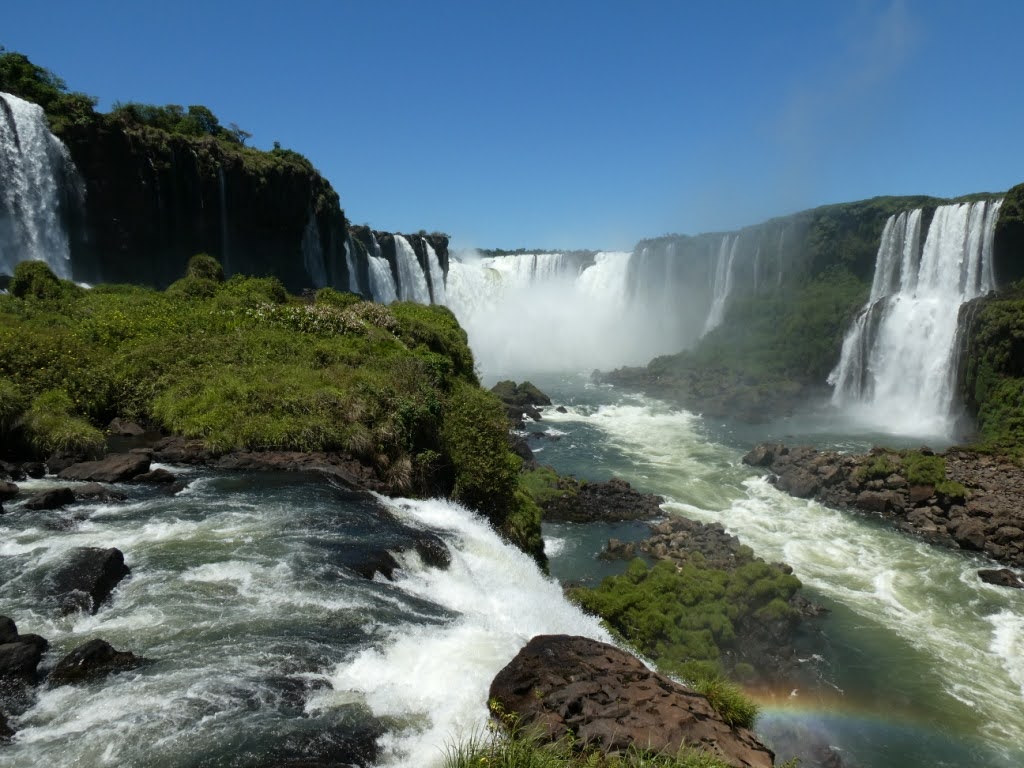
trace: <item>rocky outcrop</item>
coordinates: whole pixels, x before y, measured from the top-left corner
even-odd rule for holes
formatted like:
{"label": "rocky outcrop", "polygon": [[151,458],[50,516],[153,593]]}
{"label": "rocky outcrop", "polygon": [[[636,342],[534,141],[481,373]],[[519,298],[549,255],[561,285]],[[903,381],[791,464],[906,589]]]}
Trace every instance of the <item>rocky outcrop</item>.
{"label": "rocky outcrop", "polygon": [[488,697],[500,714],[516,716],[522,725],[540,727],[553,741],[572,733],[579,743],[611,754],[632,747],[657,753],[675,754],[684,746],[705,750],[737,768],[770,768],[774,755],[748,730],[727,725],[703,696],[647,668],[638,659],[608,644],[584,638],[561,635],[541,635],[533,638],[494,679]]}
{"label": "rocky outcrop", "polygon": [[1018,574],[1007,568],[1001,569],[982,569],[978,570],[978,576],[983,582],[999,586],[1018,589],[1024,589],[1024,582]]}
{"label": "rocky outcrop", "polygon": [[94,461],[81,462],[74,464],[58,473],[58,477],[63,480],[89,481],[110,483],[123,482],[132,479],[149,471],[150,467],[150,457],[148,453],[133,453],[109,454],[101,459]]}
{"label": "rocky outcrop", "polygon": [[584,482],[570,476],[557,478],[558,493],[544,498],[538,502],[544,513],[544,519],[553,522],[614,522],[632,520],[649,520],[662,514],[660,506],[664,501],[662,497],[637,491],[626,481],[614,478],[606,482]]}
{"label": "rocky outcrop", "polygon": [[37,668],[43,654],[48,647],[48,641],[36,634],[19,634],[15,622],[7,616],[0,616],[0,694],[10,691],[13,686],[35,683]]}
{"label": "rocky outcrop", "polygon": [[888,519],[900,529],[946,546],[984,553],[998,562],[1024,567],[1024,509],[1019,501],[1024,497],[1024,468],[993,456],[956,448],[939,455],[923,448],[918,455],[936,458],[945,469],[945,477],[936,482],[914,482],[914,474],[906,465],[906,453],[877,448],[865,456],[775,444],[761,444],[743,458],[748,465],[764,468],[774,474],[777,487],[801,498],[812,498],[830,505]]}
{"label": "rocky outcrop", "polygon": [[146,662],[144,659],[128,651],[117,651],[106,641],[97,638],[78,646],[60,660],[48,676],[48,680],[51,685],[62,685],[83,682],[100,678],[115,673],[136,668]]}
{"label": "rocky outcrop", "polygon": [[57,488],[41,491],[29,497],[24,504],[24,508],[29,510],[38,511],[59,509],[69,504],[74,503],[76,496],[73,490],[68,487],[59,487]]}
{"label": "rocky outcrop", "polygon": [[542,419],[539,408],[551,405],[551,399],[528,380],[518,384],[511,380],[504,380],[497,383],[491,390],[502,402],[505,406],[507,415],[515,428],[524,429],[524,419],[529,418],[536,422]]}
{"label": "rocky outcrop", "polygon": [[72,550],[62,565],[51,575],[50,593],[63,613],[81,611],[95,614],[121,580],[131,572],[125,564],[123,553],[117,548],[104,549],[92,547],[86,547]]}

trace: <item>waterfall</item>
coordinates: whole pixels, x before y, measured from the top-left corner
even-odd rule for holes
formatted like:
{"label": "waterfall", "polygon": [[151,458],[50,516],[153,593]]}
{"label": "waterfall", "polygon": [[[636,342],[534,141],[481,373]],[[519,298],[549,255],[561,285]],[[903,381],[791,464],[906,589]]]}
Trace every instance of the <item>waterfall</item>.
{"label": "waterfall", "polygon": [[374,301],[384,304],[390,304],[398,299],[398,295],[390,265],[382,255],[380,246],[375,235],[371,233],[372,242],[375,254],[369,255],[369,287]]}
{"label": "waterfall", "polygon": [[705,323],[703,331],[704,335],[719,326],[724,318],[726,305],[732,291],[733,283],[733,268],[740,237],[736,235],[726,235],[721,238],[718,252],[713,287],[713,297],[711,307]]}
{"label": "waterfall", "polygon": [[880,241],[870,298],[844,339],[840,360],[828,379],[834,387],[833,404],[852,409],[865,420],[897,433],[947,435],[951,429],[955,397],[955,343],[959,306],[994,289],[992,251],[995,223],[1002,200],[944,205],[936,209],[924,243],[920,246],[922,210],[908,211],[888,218]]}
{"label": "waterfall", "polygon": [[445,276],[437,254],[425,237],[422,241],[426,250],[430,272],[433,304],[447,304],[445,281]]}
{"label": "waterfall", "polygon": [[69,173],[77,175],[66,148],[49,130],[45,115],[41,107],[12,95],[0,92],[0,273],[13,274],[14,266],[22,260],[42,260],[60,278],[70,278],[72,274],[68,236],[61,217],[62,182]]}
{"label": "waterfall", "polygon": [[344,248],[348,278],[348,285],[347,290],[353,293],[362,294],[363,290],[360,284],[358,272],[353,253],[354,247],[351,234],[346,237]]}
{"label": "waterfall", "polygon": [[413,301],[424,304],[431,304],[431,299],[426,277],[420,265],[414,249],[408,241],[401,235],[394,236],[399,277],[399,298],[404,301]]}
{"label": "waterfall", "polygon": [[323,249],[315,213],[311,211],[304,233],[301,246],[306,271],[315,288],[321,288],[327,286],[329,282],[324,257]]}

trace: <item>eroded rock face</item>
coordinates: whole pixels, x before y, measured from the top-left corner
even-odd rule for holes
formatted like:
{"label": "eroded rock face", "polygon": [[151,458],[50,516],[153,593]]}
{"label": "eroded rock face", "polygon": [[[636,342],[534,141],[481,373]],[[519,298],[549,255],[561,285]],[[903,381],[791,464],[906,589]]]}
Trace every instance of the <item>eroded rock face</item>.
{"label": "eroded rock face", "polygon": [[613,522],[633,520],[649,520],[662,514],[660,506],[664,501],[662,497],[637,491],[626,481],[615,479],[606,482],[582,483],[571,477],[560,477],[558,483],[564,494],[540,501],[545,520],[563,522],[589,522],[600,521]]}
{"label": "eroded rock face", "polygon": [[674,755],[684,745],[705,749],[736,768],[771,768],[774,754],[747,729],[733,728],[724,723],[704,697],[645,667],[638,659],[610,645],[585,638],[562,635],[542,635],[533,638],[493,680],[488,697],[508,713],[517,715],[525,726],[540,725],[553,740],[566,736],[570,730],[578,740],[606,752],[623,750],[631,746]]}

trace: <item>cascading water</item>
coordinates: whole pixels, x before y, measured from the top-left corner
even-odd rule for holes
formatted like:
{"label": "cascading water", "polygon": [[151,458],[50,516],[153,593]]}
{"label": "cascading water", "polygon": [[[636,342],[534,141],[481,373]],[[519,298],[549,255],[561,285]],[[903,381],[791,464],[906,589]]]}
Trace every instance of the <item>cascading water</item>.
{"label": "cascading water", "polygon": [[426,278],[415,252],[410,243],[401,235],[394,235],[399,282],[399,298],[404,301],[412,301],[424,304],[431,304],[430,293]]}
{"label": "cascading water", "polygon": [[327,286],[329,282],[319,230],[315,214],[311,211],[304,233],[301,248],[303,255],[305,269],[314,287],[319,288]]}
{"label": "cascading water", "polygon": [[844,339],[840,361],[828,379],[834,387],[833,404],[851,411],[854,417],[896,433],[948,436],[952,428],[955,393],[955,342],[959,306],[993,289],[992,245],[994,229],[1001,201],[982,201],[941,206],[935,211],[923,248],[919,247],[922,211],[917,210],[890,217],[885,226],[879,247],[870,299]]}
{"label": "cascading water", "polygon": [[446,304],[447,300],[444,273],[437,254],[428,241],[424,237],[423,242],[427,254],[431,281],[433,303],[438,304]]}
{"label": "cascading water", "polygon": [[15,264],[25,260],[44,260],[56,276],[69,279],[72,275],[68,236],[61,217],[62,183],[69,176],[77,176],[66,148],[49,130],[45,114],[40,106],[6,93],[0,93],[0,273],[12,274]]}
{"label": "cascading water", "polygon": [[704,335],[719,326],[724,318],[726,306],[733,288],[733,269],[740,237],[736,235],[727,235],[722,238],[717,256],[713,288],[713,297],[711,307],[703,331]]}
{"label": "cascading water", "polygon": [[221,243],[221,259],[223,270],[228,277],[232,274],[230,259],[227,206],[227,200],[226,181],[223,167],[218,167],[218,182],[220,209]]}
{"label": "cascading water", "polygon": [[369,255],[368,274],[370,284],[369,288],[374,301],[384,304],[390,304],[398,299],[398,295],[391,269],[387,261],[381,254],[381,249],[375,235],[371,234],[374,254]]}

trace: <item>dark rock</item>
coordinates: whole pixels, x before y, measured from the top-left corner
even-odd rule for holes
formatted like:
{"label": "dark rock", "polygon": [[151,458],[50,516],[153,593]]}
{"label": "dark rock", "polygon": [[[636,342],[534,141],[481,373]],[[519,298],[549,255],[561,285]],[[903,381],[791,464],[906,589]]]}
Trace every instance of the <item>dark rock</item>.
{"label": "dark rock", "polygon": [[562,493],[546,498],[539,502],[546,520],[562,522],[586,522],[601,521],[614,522],[632,520],[648,520],[663,514],[660,505],[665,501],[662,497],[637,491],[627,482],[614,478],[606,482],[581,482],[571,477],[560,477],[557,484]]}
{"label": "dark rock", "polygon": [[854,504],[860,509],[882,515],[886,515],[893,511],[896,506],[896,497],[894,493],[890,491],[878,491],[866,490],[857,495]]}
{"label": "dark rock", "polygon": [[27,476],[33,479],[42,479],[46,474],[47,468],[45,464],[41,462],[25,462],[22,467]]}
{"label": "dark rock", "polygon": [[430,533],[421,533],[415,541],[415,550],[425,565],[443,570],[447,569],[451,563],[451,554],[445,542],[437,535]]}
{"label": "dark rock", "polygon": [[507,405],[524,406],[548,406],[552,404],[550,398],[529,381],[518,384],[510,380],[502,380],[490,389],[495,394]]}
{"label": "dark rock", "polygon": [[638,659],[610,645],[581,637],[543,635],[534,637],[496,677],[491,684],[488,700],[496,703],[504,713],[515,715],[523,726],[537,728],[554,741],[572,734],[581,743],[610,754],[634,747],[659,753],[676,754],[683,745],[697,745],[730,765],[744,768],[772,766],[773,754],[749,730],[727,726],[704,697],[645,667]]}
{"label": "dark rock", "polygon": [[5,715],[0,711],[0,740],[8,740],[16,733],[9,725]]}
{"label": "dark rock", "polygon": [[58,488],[42,491],[32,495],[24,504],[24,508],[31,510],[38,511],[58,509],[75,502],[76,498],[72,489],[68,487],[60,487]]}
{"label": "dark rock", "polygon": [[1024,589],[1024,581],[1016,573],[1009,569],[1005,568],[1001,569],[982,569],[977,572],[979,577],[983,582],[999,586],[1007,587],[1011,588]]}
{"label": "dark rock", "polygon": [[986,541],[985,530],[985,525],[982,521],[975,518],[967,518],[958,522],[958,523],[952,531],[952,538],[964,549],[979,551],[983,550]]}
{"label": "dark rock", "polygon": [[392,554],[385,549],[374,550],[365,545],[353,545],[344,547],[335,548],[335,553],[340,564],[367,579],[373,579],[374,575],[379,573],[390,581],[393,577],[393,572],[401,566]]}
{"label": "dark rock", "polygon": [[130,652],[116,650],[108,643],[101,639],[93,639],[77,647],[58,662],[47,678],[51,685],[59,685],[82,682],[99,678],[113,673],[136,668],[144,663],[144,659]]}
{"label": "dark rock", "polygon": [[796,468],[790,470],[779,476],[775,485],[780,489],[798,498],[810,498],[816,493],[820,486],[820,482],[816,476],[806,469]]}
{"label": "dark rock", "polygon": [[73,489],[77,498],[102,502],[121,501],[127,498],[125,494],[98,483],[92,482],[84,484]]}
{"label": "dark rock", "polygon": [[58,473],[58,478],[66,480],[93,481],[113,483],[127,481],[149,471],[150,465],[150,457],[144,454],[111,454],[99,460],[78,463],[67,468]]}
{"label": "dark rock", "polygon": [[18,633],[15,622],[10,618],[6,616],[0,616],[0,645],[17,641]]}
{"label": "dark rock", "polygon": [[73,550],[63,565],[52,575],[52,594],[57,600],[63,613],[69,613],[79,610],[95,614],[114,588],[131,571],[124,563],[123,553],[115,548],[105,549],[89,547]]}
{"label": "dark rock", "polygon": [[927,501],[935,495],[935,488],[930,485],[919,485],[909,487],[908,500],[913,506]]}
{"label": "dark rock", "polygon": [[58,474],[69,467],[81,462],[89,457],[80,455],[77,453],[57,452],[46,459],[46,466],[50,474]]}
{"label": "dark rock", "polygon": [[526,440],[510,433],[509,440],[512,451],[523,460],[525,469],[530,469],[535,468],[537,464],[532,450],[529,446]]}
{"label": "dark rock", "polygon": [[20,637],[17,641],[0,645],[0,685],[12,683],[30,683],[34,681],[37,667],[42,657],[43,651],[36,642],[21,642]]}
{"label": "dark rock", "polygon": [[563,406],[559,405],[556,409],[555,407],[556,412],[563,414],[567,414],[568,413],[567,409]]}
{"label": "dark rock", "polygon": [[20,489],[16,484],[8,481],[0,481],[0,501],[11,499],[18,495]]}
{"label": "dark rock", "polygon": [[145,434],[145,430],[140,426],[134,422],[120,419],[122,418],[117,417],[112,420],[107,428],[107,432],[113,435],[125,437],[137,437]]}
{"label": "dark rock", "polygon": [[774,443],[764,443],[758,445],[745,455],[742,460],[745,465],[770,467],[776,456],[781,453],[781,445]]}
{"label": "dark rock", "polygon": [[175,474],[163,468],[158,468],[138,475],[134,478],[134,482],[158,484],[174,483],[177,479]]}

